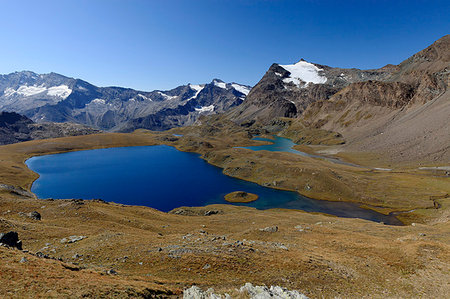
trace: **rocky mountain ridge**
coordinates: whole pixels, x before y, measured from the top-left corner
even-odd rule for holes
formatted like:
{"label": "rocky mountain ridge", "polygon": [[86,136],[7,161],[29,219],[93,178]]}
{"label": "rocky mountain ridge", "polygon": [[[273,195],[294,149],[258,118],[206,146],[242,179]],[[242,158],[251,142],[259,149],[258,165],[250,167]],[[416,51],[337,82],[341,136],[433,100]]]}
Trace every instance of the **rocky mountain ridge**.
{"label": "rocky mountain ridge", "polygon": [[190,125],[201,115],[225,112],[229,109],[242,103],[251,87],[234,83],[226,83],[216,78],[211,83],[198,85],[191,84],[185,85],[166,91],[157,90],[150,92],[118,87],[97,87],[83,80],[66,77],[55,73],[45,74],[38,74],[27,71],[0,75],[0,110],[19,113],[25,115],[36,122],[71,122],[90,126],[101,130],[127,132],[139,128],[155,130],[163,130],[178,126]]}
{"label": "rocky mountain ridge", "polygon": [[[282,134],[296,141],[303,141],[314,144],[314,134],[342,136],[345,141],[333,140],[332,144],[347,143],[339,150],[380,152],[397,161],[419,160],[428,161],[450,161],[450,135],[445,132],[450,132],[450,96],[449,92],[450,80],[450,35],[446,35],[425,49],[415,54],[398,65],[387,65],[382,68],[373,70],[341,69],[310,63],[302,60],[295,65],[285,65],[273,64],[257,85],[252,89],[244,103],[226,113],[223,117],[250,129],[263,126],[270,131]],[[286,116],[290,121],[279,120]]]}
{"label": "rocky mountain ridge", "polygon": [[243,122],[249,120],[258,120],[264,122],[272,119],[276,117],[297,117],[312,103],[319,100],[324,100],[328,99],[344,87],[356,82],[361,82],[369,80],[381,80],[388,77],[392,71],[396,66],[389,65],[377,70],[367,70],[334,68],[327,66],[307,62],[302,59],[294,65],[282,65],[274,63],[259,82],[255,86],[248,95],[245,103],[238,108],[229,112],[229,118],[237,122]]}

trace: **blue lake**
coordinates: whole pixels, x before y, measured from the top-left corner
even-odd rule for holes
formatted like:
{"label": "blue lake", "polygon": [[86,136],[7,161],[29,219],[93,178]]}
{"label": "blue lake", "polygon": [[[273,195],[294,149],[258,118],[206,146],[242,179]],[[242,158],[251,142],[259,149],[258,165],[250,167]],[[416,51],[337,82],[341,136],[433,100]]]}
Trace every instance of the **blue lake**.
{"label": "blue lake", "polygon": [[223,174],[221,169],[211,165],[200,159],[198,154],[182,152],[170,146],[159,145],[155,146],[126,147],[81,151],[34,157],[27,160],[26,165],[41,176],[34,182],[31,190],[40,198],[54,198],[58,199],[71,198],[93,199],[97,198],[122,204],[147,206],[166,212],[181,206],[202,206],[210,204],[230,204],[223,199],[225,194],[235,191],[244,191],[256,194],[260,197],[257,201],[245,204],[238,204],[262,209],[277,208],[297,209],[312,212],[320,212],[343,217],[361,218],[374,221],[397,225],[402,224],[396,218],[364,209],[353,203],[333,202],[310,199],[294,192],[282,191],[261,186],[257,184],[229,177]]}

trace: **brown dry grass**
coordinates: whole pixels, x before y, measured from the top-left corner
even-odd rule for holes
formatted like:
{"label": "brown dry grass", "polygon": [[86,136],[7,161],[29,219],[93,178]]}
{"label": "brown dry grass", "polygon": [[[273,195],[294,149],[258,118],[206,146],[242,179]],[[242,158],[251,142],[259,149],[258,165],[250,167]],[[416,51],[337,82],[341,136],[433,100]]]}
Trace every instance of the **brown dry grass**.
{"label": "brown dry grass", "polygon": [[[186,216],[166,214],[149,208],[86,201],[82,203],[68,200],[47,201],[43,200],[2,199],[1,211],[10,211],[3,214],[0,230],[18,230],[24,244],[24,248],[33,252],[40,251],[86,270],[69,271],[56,261],[36,258],[18,251],[2,249],[1,279],[0,293],[28,296],[66,294],[77,296],[88,294],[95,298],[98,294],[126,296],[127,292],[139,294],[144,288],[177,292],[193,283],[204,288],[213,287],[218,290],[229,291],[247,282],[257,284],[278,285],[299,290],[314,298],[341,295],[347,297],[371,296],[412,297],[422,293],[432,297],[443,297],[448,288],[445,282],[449,280],[449,230],[443,223],[431,226],[420,225],[403,227],[392,227],[356,219],[343,219],[288,210],[259,211],[251,208],[217,205],[206,208],[220,210],[220,214],[209,216]],[[19,216],[20,211],[27,212],[37,209],[42,215],[41,222]],[[60,240],[71,235],[82,235],[88,238],[72,244],[62,244]],[[274,233],[261,232],[260,228],[277,225],[280,231]],[[111,268],[119,272],[117,276],[101,275]],[[18,262],[24,255],[31,261],[23,264]],[[73,258],[76,253],[82,258]],[[428,272],[428,277],[419,274]]]}
{"label": "brown dry grass", "polygon": [[[46,200],[23,198],[3,191],[0,195],[0,231],[17,230],[26,250],[40,251],[83,269],[79,271],[69,271],[58,261],[36,258],[20,251],[0,248],[2,257],[0,265],[0,296],[7,297],[139,297],[153,290],[178,292],[192,284],[214,288],[220,292],[232,291],[246,282],[257,284],[278,285],[298,290],[314,298],[349,297],[445,297],[449,290],[450,271],[448,209],[447,199],[442,199],[443,208],[418,210],[413,214],[404,214],[408,221],[426,220],[428,224],[400,227],[393,227],[356,219],[344,219],[289,210],[270,210],[260,211],[250,208],[221,205],[198,208],[184,208],[200,215],[206,210],[215,209],[222,212],[211,216],[185,216],[164,213],[145,207],[127,206],[90,201]],[[169,144],[183,150],[198,151],[209,162],[224,168],[224,173],[259,183],[276,183],[277,188],[295,190],[316,198],[351,200],[384,207],[383,211],[430,206],[429,196],[450,193],[447,179],[423,173],[396,172],[390,173],[358,169],[285,153],[254,152],[231,147],[259,144],[238,134],[201,136],[196,127],[178,130],[184,137],[175,139],[170,133],[151,133],[143,131],[132,134],[106,134],[28,142],[0,147],[0,182],[27,188],[36,177],[22,162],[30,156],[71,150],[136,145]],[[63,244],[59,240],[72,235],[84,235],[88,238],[72,244]],[[19,214],[37,210],[42,214],[42,221],[32,220]],[[261,232],[260,228],[277,225],[280,229],[275,233]],[[104,274],[107,269],[114,269],[120,274],[113,276]],[[303,187],[306,182],[314,188],[307,192]],[[27,256],[29,263],[19,263],[22,256]]]}

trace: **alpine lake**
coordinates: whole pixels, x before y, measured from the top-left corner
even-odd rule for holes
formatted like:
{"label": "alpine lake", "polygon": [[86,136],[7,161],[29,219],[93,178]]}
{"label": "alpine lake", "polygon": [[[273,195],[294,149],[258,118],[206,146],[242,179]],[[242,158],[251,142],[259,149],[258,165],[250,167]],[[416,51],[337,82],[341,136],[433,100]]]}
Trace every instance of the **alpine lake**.
{"label": "alpine lake", "polygon": [[[31,190],[40,198],[67,199],[65,198],[97,199],[129,205],[147,206],[165,212],[181,206],[203,206],[211,204],[229,204],[253,207],[259,209],[268,209],[277,208],[302,210],[308,212],[316,212],[334,215],[339,217],[360,218],[392,225],[403,225],[394,215],[386,215],[370,210],[362,208],[357,204],[346,202],[336,202],[312,199],[295,192],[274,189],[224,175],[220,168],[213,166],[202,160],[198,154],[183,152],[167,145],[155,145],[88,150],[33,157],[26,161],[27,166],[41,176],[33,184]],[[306,154],[292,149],[293,143],[288,139],[275,136],[274,140],[258,138],[273,143],[269,145],[247,147],[253,150],[288,151],[298,154]],[[259,195],[258,200],[248,203],[231,203],[224,200],[224,195],[235,191],[242,191]]]}

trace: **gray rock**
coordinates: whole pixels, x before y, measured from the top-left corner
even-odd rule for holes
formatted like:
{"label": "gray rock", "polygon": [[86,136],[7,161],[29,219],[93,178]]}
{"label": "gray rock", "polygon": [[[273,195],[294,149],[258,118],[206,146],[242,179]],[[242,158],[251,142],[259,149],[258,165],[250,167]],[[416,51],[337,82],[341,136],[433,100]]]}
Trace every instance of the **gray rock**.
{"label": "gray rock", "polygon": [[62,243],[74,243],[84,239],[88,237],[84,236],[78,236],[74,235],[72,236],[67,237],[69,238],[64,238],[59,241]]}
{"label": "gray rock", "polygon": [[266,286],[254,286],[250,283],[246,283],[243,287],[241,287],[239,291],[244,294],[248,294],[249,298],[256,299],[272,298],[301,299],[307,299],[308,297],[295,290],[290,291],[285,288],[278,286],[272,286],[269,288]]}
{"label": "gray rock", "polygon": [[41,214],[36,211],[35,211],[28,213],[27,216],[32,219],[37,220],[41,220]]}
{"label": "gray rock", "polygon": [[[18,187],[10,185],[4,184],[0,184],[0,190],[4,190],[12,193],[15,194],[26,197],[34,198],[34,195],[30,192],[26,190],[21,187]],[[1,145],[1,141],[0,143]]]}
{"label": "gray rock", "polygon": [[[309,299],[305,295],[295,290],[289,290],[285,288],[278,286],[271,286],[270,288],[265,286],[254,286],[250,283],[247,283],[239,289],[238,292],[241,293],[237,298],[264,299],[268,298],[283,299]],[[231,298],[229,294],[222,295],[214,293],[214,289],[211,288],[206,291],[204,291],[197,286],[193,286],[183,291],[183,299],[226,299]]]}
{"label": "gray rock", "polygon": [[36,256],[40,258],[43,258],[48,259],[51,257],[49,256],[48,255],[43,253],[39,251],[35,253],[35,257]]}
{"label": "gray rock", "polygon": [[268,227],[261,229],[260,230],[260,231],[267,232],[276,232],[278,231],[278,227],[276,226],[270,226],[272,227]]}
{"label": "gray rock", "polygon": [[226,294],[223,296],[214,293],[214,289],[211,288],[206,291],[204,291],[198,287],[197,286],[193,286],[183,291],[183,299],[220,299],[224,298],[226,299],[231,298],[230,296]]}
{"label": "gray rock", "polygon": [[213,214],[217,214],[220,212],[217,210],[209,210],[205,212],[204,215],[206,216],[215,215]]}
{"label": "gray rock", "polygon": [[118,274],[117,271],[113,270],[115,269],[110,269],[109,271],[108,269],[106,273],[110,275],[117,275]]}
{"label": "gray rock", "polygon": [[20,261],[20,263],[24,263],[29,262],[27,261],[29,260],[24,257],[22,257]]}

